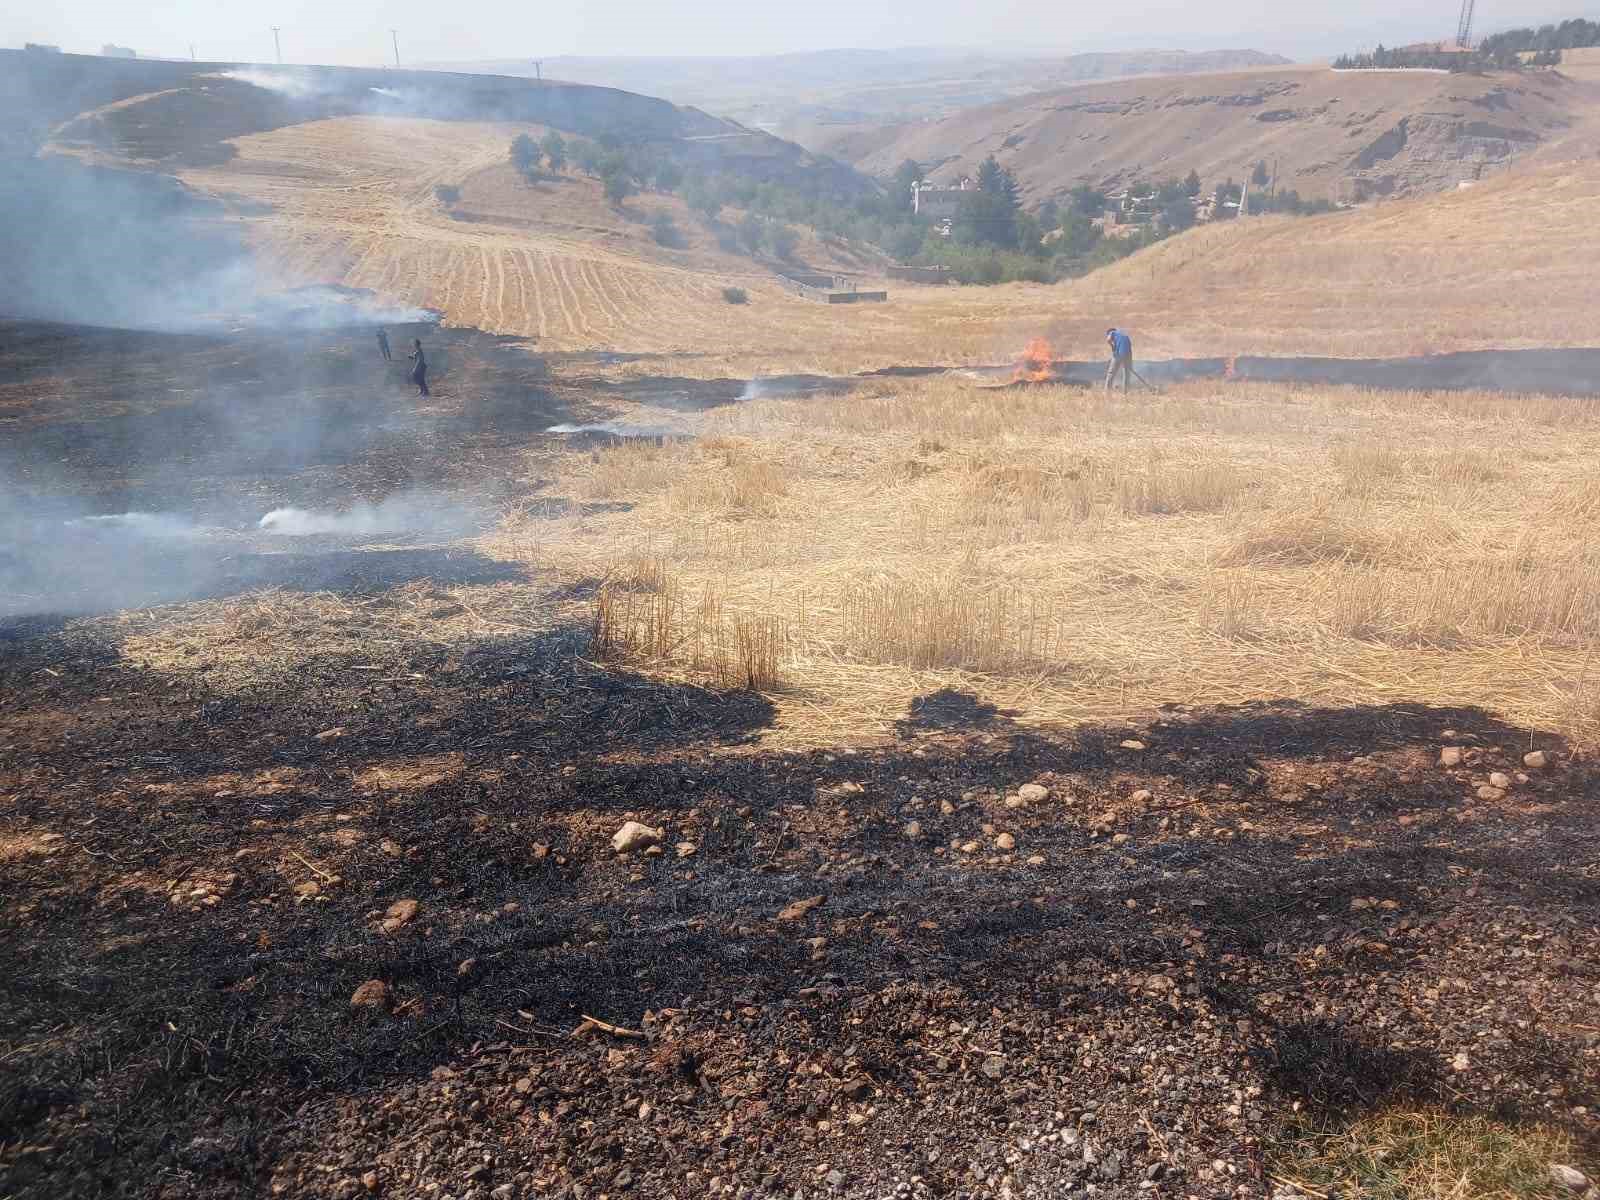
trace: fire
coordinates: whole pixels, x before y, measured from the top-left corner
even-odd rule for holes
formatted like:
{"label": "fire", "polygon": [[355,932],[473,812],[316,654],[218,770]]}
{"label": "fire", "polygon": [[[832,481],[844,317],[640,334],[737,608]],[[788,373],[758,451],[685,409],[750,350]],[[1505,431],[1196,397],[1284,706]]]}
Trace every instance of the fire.
{"label": "fire", "polygon": [[1054,359],[1052,348],[1044,337],[1034,337],[1027,344],[1019,360],[1013,375],[1013,382],[1051,382],[1055,378],[1053,365]]}
{"label": "fire", "polygon": [[1237,356],[1230,356],[1225,361],[1223,371],[1223,375],[1224,379],[1231,380],[1238,378],[1237,371]]}

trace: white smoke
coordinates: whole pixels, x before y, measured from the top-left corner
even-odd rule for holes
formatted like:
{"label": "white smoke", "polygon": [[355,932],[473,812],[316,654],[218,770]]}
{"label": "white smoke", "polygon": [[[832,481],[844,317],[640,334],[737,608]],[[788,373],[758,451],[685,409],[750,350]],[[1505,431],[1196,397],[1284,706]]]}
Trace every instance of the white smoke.
{"label": "white smoke", "polygon": [[289,72],[282,73],[259,69],[243,69],[219,73],[217,77],[236,81],[265,90],[271,91],[292,99],[304,99],[329,90],[309,77]]}
{"label": "white smoke", "polygon": [[462,501],[420,491],[398,494],[377,504],[361,503],[345,511],[311,510],[288,506],[269,511],[257,523],[257,529],[272,536],[295,537],[326,535],[357,537],[402,533],[444,537],[458,536],[472,532],[482,523],[483,514]]}
{"label": "white smoke", "polygon": [[561,423],[548,428],[544,431],[549,434],[597,434],[628,438],[651,438],[689,436],[686,429],[657,426],[636,425],[620,421],[609,420],[600,422],[581,424]]}
{"label": "white smoke", "polygon": [[88,530],[114,530],[127,533],[131,536],[152,539],[188,538],[200,536],[204,531],[190,519],[174,514],[152,513],[137,511],[123,513],[94,515],[72,519],[65,522],[68,528]]}

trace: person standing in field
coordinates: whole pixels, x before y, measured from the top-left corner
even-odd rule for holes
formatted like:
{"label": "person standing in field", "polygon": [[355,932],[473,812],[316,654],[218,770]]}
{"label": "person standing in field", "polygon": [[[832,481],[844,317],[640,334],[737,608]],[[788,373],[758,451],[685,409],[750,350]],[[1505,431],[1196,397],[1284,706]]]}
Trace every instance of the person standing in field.
{"label": "person standing in field", "polygon": [[392,355],[389,341],[385,328],[379,327],[376,332],[376,339],[378,343],[382,357],[387,362],[392,360]]}
{"label": "person standing in field", "polygon": [[1110,362],[1106,376],[1105,387],[1108,392],[1113,388],[1119,371],[1121,372],[1124,391],[1130,391],[1133,372],[1133,344],[1131,338],[1125,333],[1114,327],[1107,330],[1107,343],[1110,349]]}
{"label": "person standing in field", "polygon": [[419,387],[418,397],[426,397],[430,396],[427,380],[427,364],[420,339],[413,339],[414,350],[408,357],[413,363],[409,379]]}

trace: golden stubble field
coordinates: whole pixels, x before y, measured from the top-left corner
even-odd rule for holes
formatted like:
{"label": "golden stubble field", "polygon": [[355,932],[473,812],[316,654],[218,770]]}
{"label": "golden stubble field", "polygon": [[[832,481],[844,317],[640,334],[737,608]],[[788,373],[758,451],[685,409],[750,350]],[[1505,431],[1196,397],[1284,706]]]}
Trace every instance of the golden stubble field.
{"label": "golden stubble field", "polygon": [[562,484],[579,497],[630,504],[630,510],[583,516],[512,515],[488,545],[493,553],[603,586],[592,605],[598,652],[632,660],[657,673],[769,690],[781,711],[772,739],[816,746],[890,734],[914,699],[950,689],[1039,725],[1132,717],[1167,703],[1206,705],[1281,696],[1334,705],[1428,702],[1475,705],[1586,740],[1600,728],[1600,663],[1592,662],[1600,629],[1600,407],[1590,402],[1477,395],[1378,394],[1336,389],[1201,384],[1133,399],[1057,387],[987,391],[957,379],[881,384],[842,399],[757,402],[699,417],[696,440],[619,444],[576,460]]}
{"label": "golden stubble field", "polygon": [[[827,306],[796,298],[775,283],[774,264],[720,251],[712,232],[674,196],[642,194],[618,209],[605,202],[597,182],[572,174],[528,186],[505,163],[507,148],[520,125],[342,117],[236,139],[237,158],[224,166],[182,173],[191,186],[268,206],[241,216],[272,284],[336,283],[372,289],[390,300],[444,309],[448,323],[527,338],[538,352],[620,351],[631,358],[610,368],[614,374],[742,377],[787,372],[843,373],[907,364],[963,365],[1004,361],[1041,333],[1066,357],[1099,357],[1107,324],[1133,330],[1141,357],[1312,354],[1388,357],[1472,349],[1586,345],[1595,341],[1592,315],[1600,305],[1590,217],[1600,199],[1600,165],[1583,130],[1515,170],[1463,192],[1384,204],[1312,219],[1268,218],[1203,227],[1072,283],[981,288],[890,285],[887,305]],[[805,235],[797,255],[808,264],[849,271],[868,287],[882,257],[866,248]],[[658,212],[672,217],[685,238],[678,250],[655,245],[648,222]],[[432,196],[440,182],[463,189],[454,216]],[[745,289],[751,303],[729,306],[721,294],[728,285]]]}

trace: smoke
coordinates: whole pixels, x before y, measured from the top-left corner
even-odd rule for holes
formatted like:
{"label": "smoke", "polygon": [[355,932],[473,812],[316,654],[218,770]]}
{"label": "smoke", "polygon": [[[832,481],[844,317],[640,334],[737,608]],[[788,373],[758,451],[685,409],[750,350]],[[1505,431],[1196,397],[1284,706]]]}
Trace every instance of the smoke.
{"label": "smoke", "polygon": [[256,526],[264,534],[275,537],[332,536],[346,538],[362,538],[406,532],[436,539],[461,536],[481,528],[485,514],[468,504],[430,492],[407,492],[390,497],[377,504],[361,503],[343,511],[314,511],[293,507],[276,508],[260,518]]}
{"label": "smoke", "polygon": [[623,421],[608,420],[599,422],[582,424],[563,423],[551,426],[544,431],[549,434],[570,435],[604,435],[622,438],[661,438],[689,436],[687,429],[662,426],[631,424]]}
{"label": "smoke", "polygon": [[283,97],[299,100],[332,93],[332,89],[316,77],[293,71],[274,71],[263,69],[238,69],[219,73],[209,77],[232,80],[275,93]]}

